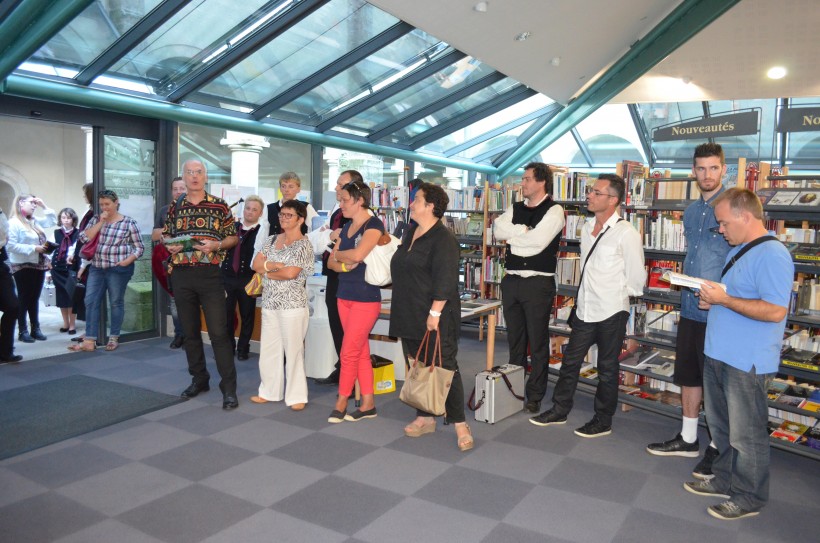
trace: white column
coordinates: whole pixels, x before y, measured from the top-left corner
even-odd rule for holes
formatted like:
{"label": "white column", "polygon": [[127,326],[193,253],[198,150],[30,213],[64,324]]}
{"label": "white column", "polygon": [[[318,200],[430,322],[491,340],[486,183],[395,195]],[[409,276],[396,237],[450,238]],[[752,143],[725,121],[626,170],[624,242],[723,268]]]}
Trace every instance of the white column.
{"label": "white column", "polygon": [[444,176],[447,180],[447,184],[448,188],[459,190],[462,188],[462,179],[463,171],[453,168],[447,167],[445,169]]}
{"label": "white column", "polygon": [[231,131],[227,131],[226,136],[219,143],[232,151],[231,176],[231,184],[244,187],[253,187],[254,192],[258,192],[259,172],[259,157],[262,149],[270,147],[266,137],[262,136]]}
{"label": "white column", "polygon": [[82,126],[81,129],[85,135],[86,139],[85,150],[85,183],[93,183],[93,128],[89,126]]}

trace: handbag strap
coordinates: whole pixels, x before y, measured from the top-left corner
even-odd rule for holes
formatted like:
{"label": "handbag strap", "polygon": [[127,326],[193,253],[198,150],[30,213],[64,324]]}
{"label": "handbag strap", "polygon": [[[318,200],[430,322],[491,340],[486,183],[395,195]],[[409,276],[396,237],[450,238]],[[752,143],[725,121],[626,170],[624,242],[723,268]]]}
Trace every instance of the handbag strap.
{"label": "handbag strap", "polygon": [[726,275],[726,274],[738,260],[752,248],[766,241],[779,241],[774,236],[766,235],[753,240],[746,245],[732,257],[722,270],[721,278]]}
{"label": "handbag strap", "polygon": [[425,353],[425,358],[421,361],[425,367],[429,367],[429,371],[432,372],[438,360],[438,366],[442,368],[442,360],[440,340],[440,334],[436,333],[436,342],[434,348],[432,363],[428,365],[427,354],[429,350],[429,342],[430,330],[427,330],[424,337],[421,342],[415,358],[413,366],[417,365],[421,359],[422,349]]}
{"label": "handbag strap", "polygon": [[[579,282],[579,292],[580,294],[580,289],[583,284],[583,278],[586,265],[588,262],[598,243],[606,232],[611,228],[610,224],[604,231],[598,235],[583,264]],[[616,222],[616,223],[626,220],[620,217]]]}

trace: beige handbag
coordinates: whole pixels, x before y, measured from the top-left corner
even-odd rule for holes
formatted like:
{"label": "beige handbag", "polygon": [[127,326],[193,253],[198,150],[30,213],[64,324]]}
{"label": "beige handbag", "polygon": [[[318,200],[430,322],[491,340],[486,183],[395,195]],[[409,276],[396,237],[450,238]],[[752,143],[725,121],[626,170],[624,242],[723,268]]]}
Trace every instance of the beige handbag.
{"label": "beige handbag", "polygon": [[[455,371],[441,368],[442,360],[439,332],[436,336],[433,358],[428,367],[426,358],[429,347],[429,341],[430,331],[428,330],[420,345],[418,352],[412,366],[408,372],[403,386],[400,393],[400,400],[409,405],[432,415],[439,416],[445,414],[445,403],[448,395]],[[420,359],[424,351],[424,360]]]}
{"label": "beige handbag", "polygon": [[253,277],[249,283],[245,286],[245,290],[248,296],[255,297],[261,296],[263,288],[262,275],[256,272]]}

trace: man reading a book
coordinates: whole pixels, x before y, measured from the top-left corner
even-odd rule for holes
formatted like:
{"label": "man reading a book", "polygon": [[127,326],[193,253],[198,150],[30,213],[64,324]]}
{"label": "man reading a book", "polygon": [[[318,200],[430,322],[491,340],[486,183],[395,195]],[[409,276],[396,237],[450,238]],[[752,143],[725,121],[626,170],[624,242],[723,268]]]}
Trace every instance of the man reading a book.
{"label": "man reading a book", "polygon": [[204,163],[198,160],[188,160],[183,165],[183,176],[187,191],[177,210],[177,201],[171,203],[163,232],[164,238],[193,237],[193,246],[187,248],[182,244],[167,244],[171,256],[173,268],[169,278],[174,294],[185,337],[184,345],[192,382],[181,394],[187,399],[210,390],[201,331],[200,308],[205,317],[218,371],[221,377],[220,388],[223,394],[223,409],[230,410],[239,406],[236,391],[237,381],[232,346],[227,330],[224,281],[220,268],[225,252],[237,244],[236,228],[230,208],[225,201],[205,192],[208,176]]}
{"label": "man reading a book", "polygon": [[[730,246],[719,232],[712,204],[724,190],[722,179],[726,171],[724,152],[720,144],[706,143],[695,147],[692,172],[701,195],[686,208],[683,219],[687,250],[682,272],[687,275],[718,282]],[[695,458],[699,456],[698,425],[703,393],[704,346],[708,311],[698,308],[698,299],[693,289],[683,288],[681,292],[681,305],[675,354],[675,370],[673,382],[681,388],[682,420],[681,430],[673,439],[663,442],[649,444],[646,449],[651,454],[662,456],[678,456]],[[703,457],[693,470],[693,476],[700,479],[712,479],[711,465],[719,452],[711,443],[706,449]]]}
{"label": "man reading a book", "polygon": [[584,223],[581,236],[581,255],[582,271],[575,307],[576,314],[570,321],[572,330],[554,391],[552,408],[530,419],[530,423],[540,426],[564,424],[572,408],[582,363],[592,345],[598,346],[598,382],[594,403],[595,414],[589,422],[574,431],[579,437],[592,438],[609,435],[614,414],[618,404],[619,362],[630,306],[630,296],[642,295],[646,277],[643,248],[640,235],[630,223],[620,217],[617,211],[624,197],[625,187],[623,177],[611,174],[601,174],[587,195],[587,209],[595,216]]}
{"label": "man reading a book", "polygon": [[763,210],[759,199],[752,191],[736,187],[725,191],[712,202],[720,232],[733,247],[728,253],[721,280],[727,287],[726,291],[713,281],[706,281],[699,292],[700,308],[709,311],[705,342],[705,358],[703,384],[706,415],[718,454],[711,467],[715,478],[684,483],[684,489],[695,494],[726,499],[721,503],[707,508],[708,514],[719,519],[732,520],[755,515],[768,502],[770,449],[767,428],[768,413],[767,392],[769,383],[779,367],[782,341],[795,269],[790,255],[781,242],[768,234],[763,222]]}
{"label": "man reading a book", "polygon": [[521,181],[521,191],[525,201],[515,203],[494,221],[495,238],[506,242],[506,273],[501,283],[504,316],[507,324],[510,363],[527,368],[527,347],[530,346],[532,370],[526,385],[526,409],[534,414],[540,411],[540,403],[546,392],[549,366],[549,321],[556,290],[555,275],[560,236],[565,223],[564,210],[547,194],[547,183],[552,181],[552,172],[547,164],[534,162],[527,165]]}

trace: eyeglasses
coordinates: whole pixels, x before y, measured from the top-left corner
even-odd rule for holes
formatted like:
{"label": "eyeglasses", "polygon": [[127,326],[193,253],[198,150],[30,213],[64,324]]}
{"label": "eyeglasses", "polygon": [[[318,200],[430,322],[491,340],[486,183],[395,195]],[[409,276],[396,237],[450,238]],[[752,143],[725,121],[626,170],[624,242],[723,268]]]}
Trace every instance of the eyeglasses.
{"label": "eyeglasses", "polygon": [[587,195],[593,194],[598,197],[602,196],[611,197],[617,197],[616,195],[610,194],[606,192],[599,191],[595,189],[588,188],[586,192],[587,192]]}
{"label": "eyeglasses", "polygon": [[291,213],[283,213],[279,212],[278,217],[281,219],[285,218],[288,219],[292,219],[297,217],[297,214]]}
{"label": "eyeglasses", "polygon": [[193,169],[187,169],[183,171],[185,172],[184,173],[188,175],[202,175],[205,171],[201,169],[191,170]]}

